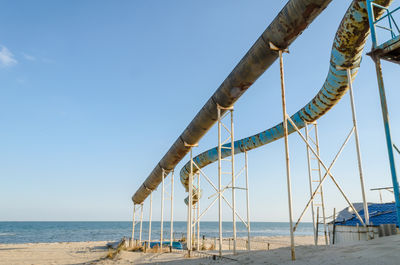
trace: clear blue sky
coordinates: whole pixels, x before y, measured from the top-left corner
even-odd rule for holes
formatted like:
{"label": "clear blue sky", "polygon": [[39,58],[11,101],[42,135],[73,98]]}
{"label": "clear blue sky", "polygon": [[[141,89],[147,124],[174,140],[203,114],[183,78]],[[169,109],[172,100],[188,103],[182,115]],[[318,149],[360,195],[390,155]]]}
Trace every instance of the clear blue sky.
{"label": "clear blue sky", "polygon": [[[130,220],[132,207],[131,196],[203,105],[281,9],[287,1],[118,1],[3,1],[0,11],[0,170],[0,220]],[[348,6],[341,1],[333,1],[327,8],[290,48],[291,53],[285,57],[288,112],[293,113],[306,104],[319,90],[327,74],[332,41],[340,21]],[[364,56],[360,72],[354,84],[368,201],[378,201],[378,194],[368,191],[372,187],[391,186],[374,66],[370,57]],[[249,153],[252,220],[260,221],[287,221],[286,179],[283,141],[278,141]],[[248,91],[235,105],[235,131],[237,139],[265,130],[282,120],[278,66],[276,62]],[[320,136],[322,157],[329,164],[351,127],[350,107],[347,95],[337,106],[320,120]],[[290,138],[295,216],[299,214],[307,199],[308,191],[305,145],[293,134]],[[354,144],[352,139],[333,171],[353,202],[361,199]],[[396,101],[400,95],[398,88],[398,66],[384,63],[384,73],[391,116],[393,139],[400,144],[400,110]],[[329,181],[326,186],[326,200],[330,214],[334,206],[339,209],[346,204]],[[176,178],[175,214],[177,220],[185,220],[184,189]],[[215,127],[194,150],[195,155],[217,144]],[[160,189],[154,195],[154,218],[159,219]],[[209,166],[205,172],[215,177],[215,166]],[[204,219],[216,220],[215,208]],[[238,170],[243,159],[238,155]],[[391,201],[392,197],[388,193],[384,200]],[[237,199],[242,202],[244,198],[242,193]],[[205,192],[211,195],[211,190],[205,187]],[[181,168],[186,159],[176,167]],[[226,218],[232,216],[225,210]],[[201,205],[208,205],[207,198]]]}

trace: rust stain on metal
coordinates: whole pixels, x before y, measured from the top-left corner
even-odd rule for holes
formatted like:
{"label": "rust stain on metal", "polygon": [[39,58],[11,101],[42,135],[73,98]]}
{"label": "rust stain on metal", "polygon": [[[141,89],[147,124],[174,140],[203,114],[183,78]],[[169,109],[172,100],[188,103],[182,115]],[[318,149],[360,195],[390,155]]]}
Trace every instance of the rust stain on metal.
{"label": "rust stain on metal", "polygon": [[[348,9],[339,26],[333,43],[330,64],[329,72],[324,84],[318,94],[304,107],[291,117],[298,128],[304,128],[304,121],[311,122],[316,120],[326,113],[344,96],[348,89],[346,70],[337,70],[336,67],[346,68],[350,67],[353,68],[353,79],[357,73],[366,39],[369,34],[368,16],[364,0],[354,0]],[[290,12],[285,13],[281,18],[279,27],[277,27],[279,32],[285,31],[286,35],[283,39],[285,43],[290,42],[292,38],[298,36],[306,27],[311,19],[319,13],[324,7],[313,3],[308,5],[303,9],[301,17],[290,17],[296,15]],[[269,129],[258,134],[235,141],[235,154],[253,149],[279,139],[283,137],[283,130],[282,123],[279,124]],[[217,148],[213,148],[199,155],[201,162],[198,166],[201,168],[218,160],[215,154]],[[187,171],[188,163],[181,169],[181,180],[187,178],[188,169]],[[392,0],[382,0],[376,2],[381,5],[388,6]],[[265,42],[269,39],[267,34],[263,34],[261,39]],[[223,153],[223,158],[231,155],[230,150]],[[382,16],[382,12],[376,13],[376,17]],[[275,43],[281,47],[286,47],[281,43]],[[295,130],[290,126],[289,134]],[[289,11],[299,11],[294,8]],[[295,27],[291,23],[297,24]],[[276,56],[275,53],[270,56]],[[290,5],[291,1],[286,5]]]}
{"label": "rust stain on metal", "polygon": [[297,28],[294,28],[289,25],[286,26],[288,35],[283,41],[288,42],[298,35],[298,32],[302,32],[306,29],[309,24],[309,19],[314,16],[317,15],[322,7],[319,5],[314,3],[310,3],[312,4],[307,5],[305,9],[302,14],[302,18],[303,18],[302,22],[295,27]]}
{"label": "rust stain on metal", "polygon": [[[263,39],[277,38],[279,40],[287,40],[286,45],[291,44],[294,40],[332,0],[291,0],[285,6],[248,52],[233,70],[214,94],[207,102],[160,161],[159,164],[167,168],[174,168],[181,159],[188,153],[188,149],[183,146],[182,139],[192,143],[197,143],[213,125],[216,120],[216,111],[210,114],[210,110],[214,110],[217,102],[225,107],[232,106],[239,98],[277,58],[276,54],[267,49]],[[158,166],[156,166],[145,181],[147,187],[157,187],[161,181],[161,173]],[[137,204],[142,203],[149,194],[142,185],[132,197],[133,202]],[[284,27],[285,21],[290,20],[292,24],[289,26],[293,28],[289,33],[278,30]],[[235,84],[239,84],[237,93],[234,96],[230,95]],[[306,22],[300,14],[308,14]],[[321,8],[311,6],[314,3]],[[285,14],[292,14],[286,18]]]}

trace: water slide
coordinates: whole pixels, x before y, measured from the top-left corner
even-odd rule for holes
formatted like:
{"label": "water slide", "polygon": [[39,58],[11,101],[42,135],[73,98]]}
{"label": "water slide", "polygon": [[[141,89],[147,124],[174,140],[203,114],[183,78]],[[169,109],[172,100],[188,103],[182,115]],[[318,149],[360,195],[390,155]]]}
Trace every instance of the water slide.
{"label": "water slide", "polygon": [[[147,197],[162,182],[162,171],[171,172],[190,150],[190,146],[196,144],[217,121],[217,105],[227,108],[231,107],[250,86],[267,70],[278,57],[277,51],[272,50],[268,47],[270,42],[282,49],[286,49],[327,6],[332,0],[290,0],[237,65],[178,138],[132,197],[134,204],[141,204]],[[291,117],[293,121],[299,129],[304,127],[306,122],[313,122],[322,116],[328,111],[344,96],[348,89],[346,70],[337,70],[352,67],[352,79],[353,81],[358,71],[364,46],[369,33],[368,17],[365,0],[353,0],[342,20],[336,34],[333,44],[328,74],[322,88],[312,100]],[[236,154],[262,146],[279,139],[283,137],[283,127],[281,123],[261,133],[234,142],[234,153]],[[218,160],[218,151],[216,147],[202,153],[194,158],[195,163],[202,168]],[[180,172],[181,181],[188,192],[188,180],[190,169],[189,161]],[[389,6],[392,0],[377,0],[376,3],[385,6]],[[223,149],[222,154],[223,158],[231,155],[231,149]],[[289,134],[294,132],[294,128],[288,125]],[[375,12],[376,17],[380,17],[382,13]],[[314,40],[316,44],[319,40]]]}

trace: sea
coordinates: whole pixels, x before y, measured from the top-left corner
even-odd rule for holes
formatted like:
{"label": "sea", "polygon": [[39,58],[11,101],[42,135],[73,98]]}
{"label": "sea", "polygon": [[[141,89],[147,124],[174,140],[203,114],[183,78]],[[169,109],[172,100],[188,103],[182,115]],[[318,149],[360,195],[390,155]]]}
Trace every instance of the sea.
{"label": "sea", "polygon": [[[124,237],[129,238],[132,234],[132,222],[119,221],[119,222],[102,221],[94,222],[90,221],[86,222],[80,222],[0,222],[0,244],[24,243],[65,242],[94,241],[117,241]],[[251,222],[251,236],[285,236],[289,235],[289,224],[284,222]],[[218,236],[218,222],[205,221],[200,223],[200,235],[210,239]],[[186,222],[182,221],[173,222],[174,239],[179,239],[186,235]],[[301,223],[296,231],[296,235],[313,235],[313,230],[312,223]],[[159,239],[161,234],[161,224],[158,220],[151,223],[152,231],[151,236],[153,241]],[[233,222],[223,222],[223,237],[231,237],[233,232]],[[247,237],[247,230],[243,223],[237,223],[237,237]],[[142,227],[142,240],[148,240],[149,223],[143,220]],[[163,229],[163,236],[166,240],[170,238],[170,222],[164,222]],[[139,238],[139,223],[135,227],[135,238]]]}

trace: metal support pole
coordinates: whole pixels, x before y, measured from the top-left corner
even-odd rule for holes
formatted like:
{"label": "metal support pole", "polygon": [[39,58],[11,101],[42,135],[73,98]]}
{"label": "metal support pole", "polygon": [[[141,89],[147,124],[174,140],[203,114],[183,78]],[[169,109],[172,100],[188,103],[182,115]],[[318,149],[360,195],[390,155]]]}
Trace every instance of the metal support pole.
{"label": "metal support pole", "polygon": [[[328,231],[326,221],[325,206],[324,202],[323,189],[321,185],[320,190],[321,199],[322,209],[322,214],[324,229],[325,244],[327,245],[329,244],[328,239]],[[318,132],[318,128],[317,123],[315,123],[314,128],[316,144],[316,151],[318,156],[320,157],[319,139]],[[318,168],[319,180],[321,183],[322,178],[321,169],[321,164],[318,160]]]}
{"label": "metal support pole", "polygon": [[399,185],[395,165],[393,150],[393,146],[390,129],[389,117],[386,98],[383,79],[380,60],[379,58],[373,57],[375,63],[378,82],[379,88],[379,92],[381,104],[384,126],[386,138],[387,147],[391,173],[393,187],[396,207],[397,213],[397,220],[400,224],[400,208]]}
{"label": "metal support pole", "polygon": [[171,203],[170,212],[171,210],[170,217],[170,245],[172,248],[173,244],[173,213],[174,213],[173,209],[173,205],[174,189],[174,169],[171,174],[171,192],[170,197]]}
{"label": "metal support pole", "polygon": [[219,232],[219,256],[222,256],[222,200],[221,196],[222,178],[222,172],[221,165],[222,167],[221,149],[222,145],[221,144],[221,110],[218,106],[217,110],[218,114],[218,212]]}
{"label": "metal support pole", "polygon": [[[309,178],[309,184],[310,196],[311,198],[313,193],[312,186],[312,174],[311,161],[309,147],[310,146],[306,145],[307,153],[308,172]],[[311,215],[313,223],[314,241],[315,245],[317,245],[317,241],[318,233],[316,230],[316,225],[314,213],[314,204],[312,200],[311,205]],[[309,143],[309,136],[308,123],[306,123],[305,126],[305,132],[307,143]]]}
{"label": "metal support pole", "polygon": [[143,203],[139,206],[141,207],[140,222],[139,238],[139,243],[141,246],[142,240],[142,229],[143,213]]}
{"label": "metal support pole", "polygon": [[[194,249],[198,250],[196,245],[197,241],[196,236],[197,236],[197,232],[196,219],[196,203],[195,203],[192,208],[192,249]],[[193,177],[193,183],[195,178],[196,177]]]}
{"label": "metal support pole", "polygon": [[188,197],[188,204],[187,233],[187,247],[189,252],[189,256],[190,256],[190,252],[192,249],[192,216],[193,196],[193,163],[192,148],[190,151],[190,171],[188,187],[189,196]]}
{"label": "metal support pole", "polygon": [[196,205],[197,204],[193,205],[192,212],[192,219],[193,217],[192,222],[192,248],[198,250],[196,245],[197,241],[196,236],[197,236],[197,232],[196,228],[197,228],[195,221],[196,211]]}
{"label": "metal support pole", "polygon": [[148,234],[149,232],[148,236],[149,246],[150,248],[151,236],[152,220],[152,191],[150,194],[150,205],[149,220],[149,231]]}
{"label": "metal support pole", "polygon": [[375,15],[374,17],[372,2],[375,0],[366,0],[367,9],[369,21],[370,30],[373,49],[375,49],[377,45],[377,41],[375,25],[374,20],[375,22]]}
{"label": "metal support pole", "polygon": [[165,186],[164,182],[165,176],[165,171],[166,170],[162,169],[162,186],[161,203],[161,220],[160,237],[160,251],[162,251],[163,243],[163,229],[164,211],[164,198]]}
{"label": "metal support pole", "polygon": [[133,213],[132,228],[132,235],[131,240],[132,238],[132,245],[134,241],[135,223],[135,212],[136,208],[134,203],[133,208]]}
{"label": "metal support pole", "polygon": [[399,155],[400,153],[400,151],[398,147],[394,144],[393,145],[394,149],[398,152]]}
{"label": "metal support pole", "polygon": [[[191,211],[192,217],[191,228],[191,238],[192,250],[196,249],[196,229],[195,217],[196,215],[196,202],[195,204],[193,200],[192,203]],[[193,179],[192,181],[193,185],[194,185],[196,176],[198,174],[193,174]],[[194,187],[193,188],[194,193],[196,193],[196,188]],[[194,199],[194,196],[193,197]]]}
{"label": "metal support pole", "polygon": [[318,245],[318,237],[319,221],[319,207],[317,207],[316,223],[316,232],[317,230],[316,237],[316,245]]}
{"label": "metal support pole", "polygon": [[195,210],[196,205],[193,205],[192,208],[192,232],[191,230],[192,236],[192,241],[191,239],[192,249],[195,250],[196,248],[195,242],[196,240],[196,233],[195,216],[195,212],[196,208]]}
{"label": "metal support pole", "polygon": [[233,109],[230,110],[231,118],[231,132],[230,130],[231,136],[231,160],[232,180],[232,206],[233,230],[233,254],[235,255],[237,254],[236,247],[236,213],[235,190],[236,186],[235,185],[235,181],[236,177],[235,176],[234,157],[234,132],[233,113]]}
{"label": "metal support pole", "polygon": [[188,183],[188,205],[187,211],[188,209],[187,216],[187,244],[188,254],[189,258],[191,256],[191,252],[193,248],[192,243],[193,235],[193,231],[192,220],[193,220],[192,216],[193,196],[193,174],[194,170],[193,166],[194,164],[193,160],[192,147],[195,147],[199,145],[197,144],[189,144],[185,143],[184,145],[187,147],[190,147],[190,171]]}
{"label": "metal support pole", "polygon": [[250,243],[251,239],[250,234],[250,216],[249,197],[249,191],[248,172],[248,155],[246,150],[245,153],[245,172],[246,190],[246,194],[247,220],[247,227],[248,239],[247,250],[250,251],[251,247],[250,249],[251,244]]}
{"label": "metal support pole", "polygon": [[353,92],[351,73],[351,69],[347,67],[346,72],[347,70],[347,77],[349,88],[349,92],[352,112],[352,116],[354,129],[354,133],[356,145],[358,163],[358,167],[359,171],[361,188],[363,202],[364,212],[365,222],[368,227],[369,223],[369,215],[368,206],[365,193],[365,188],[363,174],[361,158],[361,153],[360,149],[358,131],[356,114],[355,107]]}
{"label": "metal support pole", "polygon": [[[201,250],[200,245],[200,201],[199,194],[197,194],[197,250]],[[198,172],[197,179],[197,189],[199,193],[200,191],[200,175]]]}
{"label": "metal support pole", "polygon": [[285,145],[286,167],[287,183],[288,197],[289,219],[290,227],[291,249],[291,256],[292,260],[295,260],[295,251],[294,240],[293,227],[292,214],[293,216],[292,209],[292,198],[291,187],[290,164],[289,154],[288,131],[288,127],[287,129],[288,121],[288,116],[286,110],[285,86],[284,79],[283,55],[284,50],[278,48],[271,43],[270,42],[271,49],[278,50],[279,54],[280,64],[281,89],[282,95],[282,101],[283,121],[284,139]]}
{"label": "metal support pole", "polygon": [[335,234],[336,230],[335,232],[336,224],[336,208],[334,208],[333,211],[333,219],[332,223],[333,221],[332,241],[332,245],[336,244],[335,243]]}

